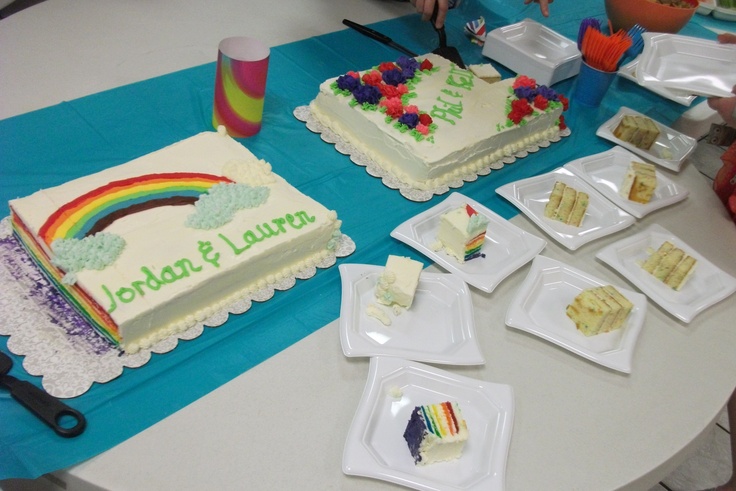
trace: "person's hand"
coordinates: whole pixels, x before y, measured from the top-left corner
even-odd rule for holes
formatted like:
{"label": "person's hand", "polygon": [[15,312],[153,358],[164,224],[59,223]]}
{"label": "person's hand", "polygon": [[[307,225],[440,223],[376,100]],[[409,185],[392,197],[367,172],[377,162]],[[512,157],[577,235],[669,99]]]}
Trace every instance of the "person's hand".
{"label": "person's hand", "polygon": [[422,20],[430,20],[436,4],[438,5],[438,12],[434,27],[441,28],[444,24],[448,10],[448,0],[410,0],[416,9],[416,11],[422,15]]}
{"label": "person's hand", "polygon": [[548,17],[549,15],[549,4],[553,3],[554,0],[524,0],[524,4],[527,5],[533,2],[539,4],[541,12],[544,17]]}
{"label": "person's hand", "polygon": [[[727,125],[736,128],[736,96],[732,97],[712,97],[707,100],[708,106],[712,109],[718,112],[718,113]],[[718,42],[724,44],[736,44],[736,35],[729,33],[723,33],[718,35]],[[731,91],[736,95],[736,85]]]}

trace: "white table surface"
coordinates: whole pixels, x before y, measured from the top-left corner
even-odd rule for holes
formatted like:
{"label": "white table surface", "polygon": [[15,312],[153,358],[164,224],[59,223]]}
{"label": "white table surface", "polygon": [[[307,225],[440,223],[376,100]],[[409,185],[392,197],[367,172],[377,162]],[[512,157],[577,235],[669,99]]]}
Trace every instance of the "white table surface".
{"label": "white table surface", "polygon": [[[736,303],[732,297],[707,310],[689,324],[680,323],[652,302],[638,343],[630,376],[608,370],[537,338],[504,326],[505,309],[529,270],[528,264],[504,281],[491,295],[472,290],[478,340],[487,362],[481,367],[448,367],[452,372],[514,387],[516,412],[508,463],[506,488],[510,491],[648,489],[677,466],[692,451],[724,405],[736,383]],[[342,475],[341,464],[344,440],[367,377],[368,359],[343,357],[335,321],[227,384],[116,447],[84,463],[54,474],[72,489],[146,490],[173,489],[404,489],[381,481]],[[49,0],[0,22],[0,119],[175,70],[214,61],[220,38],[245,34],[263,39],[272,46],[344,28],[340,21],[346,17],[365,24],[411,12],[410,5],[389,0],[281,0],[277,2],[250,0],[136,2],[132,0]],[[691,191],[687,201],[647,216],[629,229],[570,252],[549,240],[543,253],[627,288],[636,289],[594,257],[599,248],[658,222],[731,275],[736,275],[736,230],[702,175],[690,164],[671,178]],[[511,222],[532,233],[548,238],[521,214]]]}

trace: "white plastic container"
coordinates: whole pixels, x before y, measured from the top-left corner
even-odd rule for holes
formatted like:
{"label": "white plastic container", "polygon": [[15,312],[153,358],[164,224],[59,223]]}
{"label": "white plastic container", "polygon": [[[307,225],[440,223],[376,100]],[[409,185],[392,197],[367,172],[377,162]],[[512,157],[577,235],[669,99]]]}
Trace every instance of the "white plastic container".
{"label": "white plastic container", "polygon": [[538,84],[549,86],[578,74],[582,58],[575,42],[563,36],[543,25],[531,19],[526,19],[518,23],[495,29],[487,34],[482,54],[487,57],[500,63],[520,75],[525,75],[535,79]]}

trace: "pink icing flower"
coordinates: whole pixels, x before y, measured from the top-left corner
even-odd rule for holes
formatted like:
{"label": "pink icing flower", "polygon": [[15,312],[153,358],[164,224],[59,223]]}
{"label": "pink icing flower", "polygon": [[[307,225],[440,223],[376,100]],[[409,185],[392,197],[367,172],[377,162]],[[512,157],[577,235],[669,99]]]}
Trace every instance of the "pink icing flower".
{"label": "pink icing flower", "polygon": [[348,75],[353,77],[357,79],[360,79],[360,75],[358,72],[352,71],[348,71],[347,74]]}
{"label": "pink icing flower", "polygon": [[407,105],[404,109],[405,112],[408,113],[414,113],[418,114],[419,112],[419,110],[417,106],[413,105]]}
{"label": "pink icing flower", "polygon": [[403,104],[400,98],[396,97],[393,97],[382,100],[378,105],[386,108],[386,114],[395,119],[399,118],[404,112]]}
{"label": "pink icing flower", "polygon": [[394,70],[398,67],[392,62],[383,62],[378,66],[378,70],[381,72],[392,70]]}
{"label": "pink icing flower", "polygon": [[419,123],[415,128],[418,132],[425,136],[429,134],[429,127],[423,124]]}

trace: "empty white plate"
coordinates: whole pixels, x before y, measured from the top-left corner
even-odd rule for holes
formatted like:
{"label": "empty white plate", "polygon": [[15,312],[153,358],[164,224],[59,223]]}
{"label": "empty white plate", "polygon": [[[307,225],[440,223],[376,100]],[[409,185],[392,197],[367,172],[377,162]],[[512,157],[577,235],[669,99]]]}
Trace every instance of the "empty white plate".
{"label": "empty white plate", "polygon": [[[375,285],[385,267],[359,264],[341,264],[339,268],[342,284],[342,294],[339,325],[341,344],[345,355],[349,357],[382,355],[399,357],[419,361],[460,365],[484,364],[484,358],[478,346],[474,325],[473,307],[468,286],[458,277],[453,275],[422,272],[413,303],[409,309],[401,309],[397,316],[390,307],[379,304],[375,297]],[[366,310],[368,306],[381,310],[390,321],[390,325],[385,325],[375,317],[368,315]]]}
{"label": "empty white plate", "polygon": [[[609,245],[597,253],[596,257],[603,261],[635,285],[651,299],[675,317],[687,323],[705,309],[729,296],[736,291],[736,279],[713,264],[677,237],[659,225],[653,224],[644,231]],[[669,241],[697,260],[694,271],[680,291],[672,289],[641,268],[641,264],[645,261],[652,251],[656,251],[664,241]]]}
{"label": "empty white plate", "polygon": [[646,315],[647,303],[645,296],[627,289],[616,287],[634,306],[626,322],[620,329],[592,336],[586,336],[579,332],[574,323],[566,314],[566,308],[583,289],[611,284],[564,263],[542,256],[537,256],[533,262],[530,272],[518,291],[507,312],[506,324],[511,327],[529,332],[587,359],[621,372],[630,373],[634,349]]}
{"label": "empty white plate", "polygon": [[642,85],[664,87],[706,97],[729,97],[733,95],[731,91],[736,83],[736,45],[719,43],[715,41],[673,34],[659,33],[644,33],[642,37],[644,41],[644,46],[636,74],[638,82]]}
{"label": "empty white plate", "polygon": [[[375,357],[370,360],[369,373],[365,388],[347,436],[343,456],[343,473],[350,475],[357,475],[388,481],[419,490],[500,491],[504,489],[507,458],[513,425],[514,411],[513,391],[510,386],[473,379],[400,358]],[[453,461],[436,463],[425,466],[416,466],[403,436],[408,421],[415,406],[440,403],[446,401],[457,402],[467,423],[469,436],[461,457]]]}
{"label": "empty white plate", "polygon": [[[546,246],[546,241],[522,230],[479,203],[459,193],[453,193],[442,202],[405,222],[392,231],[390,235],[412,247],[434,261],[446,270],[456,274],[469,284],[485,292],[492,292],[499,283],[509,275],[528,262]],[[480,252],[485,256],[461,263],[442,250],[435,250],[441,215],[464,204],[468,204],[489,220],[485,241]]]}
{"label": "empty white plate", "polygon": [[637,156],[623,148],[617,146],[612,149],[601,153],[578,159],[568,163],[564,167],[579,176],[592,185],[608,199],[635,217],[640,218],[656,210],[676,203],[686,198],[690,194],[688,190],[675,183],[663,173],[656,171],[657,185],[651,200],[645,204],[632,201],[621,196],[619,192],[631,162],[641,160]]}
{"label": "empty white plate", "polygon": [[[690,106],[696,98],[694,95],[664,87],[650,86],[645,86],[639,85],[654,93],[685,106]],[[637,57],[636,59],[620,67],[618,71],[618,75],[626,79],[639,84],[639,83],[636,77],[636,69],[638,65],[640,57]]]}
{"label": "empty white plate", "polygon": [[[633,217],[607,199],[581,178],[564,168],[559,168],[551,172],[509,183],[496,189],[497,193],[507,199],[551,237],[569,250],[574,250],[591,241],[626,228],[636,222]],[[544,217],[544,210],[555,182],[559,181],[589,195],[589,204],[582,225],[577,227]]]}
{"label": "empty white plate", "polygon": [[643,114],[626,107],[621,107],[615,115],[600,126],[596,133],[596,135],[623,147],[648,161],[674,171],[679,171],[685,160],[697,147],[697,140],[678,131],[663,125],[650,117],[657,126],[660,132],[658,137],[649,149],[641,149],[628,142],[618,139],[613,133],[625,115],[648,117]]}

